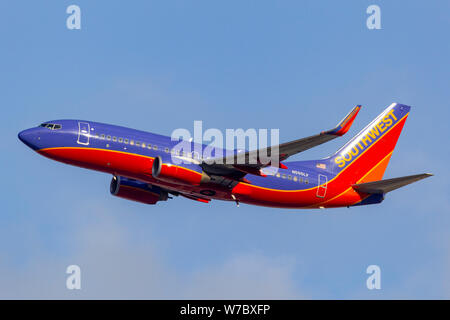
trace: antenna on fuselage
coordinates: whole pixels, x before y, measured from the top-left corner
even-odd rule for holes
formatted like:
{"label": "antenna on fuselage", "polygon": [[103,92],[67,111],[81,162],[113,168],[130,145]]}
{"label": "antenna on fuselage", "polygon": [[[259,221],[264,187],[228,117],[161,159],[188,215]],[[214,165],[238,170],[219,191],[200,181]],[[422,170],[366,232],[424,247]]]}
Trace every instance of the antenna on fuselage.
{"label": "antenna on fuselage", "polygon": [[232,199],[236,202],[237,207],[239,207],[239,201],[235,196],[234,194],[231,195]]}

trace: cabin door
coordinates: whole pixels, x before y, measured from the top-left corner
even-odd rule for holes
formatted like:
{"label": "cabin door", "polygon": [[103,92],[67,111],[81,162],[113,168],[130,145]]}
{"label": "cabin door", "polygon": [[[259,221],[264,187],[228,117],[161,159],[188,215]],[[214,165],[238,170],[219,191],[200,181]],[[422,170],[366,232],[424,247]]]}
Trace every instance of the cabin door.
{"label": "cabin door", "polygon": [[89,123],[85,122],[78,122],[79,131],[78,132],[78,138],[77,143],[80,144],[85,145],[89,145],[90,126]]}
{"label": "cabin door", "polygon": [[326,194],[327,188],[327,176],[323,175],[324,174],[319,174],[318,177],[318,184],[316,196],[320,198],[324,198]]}

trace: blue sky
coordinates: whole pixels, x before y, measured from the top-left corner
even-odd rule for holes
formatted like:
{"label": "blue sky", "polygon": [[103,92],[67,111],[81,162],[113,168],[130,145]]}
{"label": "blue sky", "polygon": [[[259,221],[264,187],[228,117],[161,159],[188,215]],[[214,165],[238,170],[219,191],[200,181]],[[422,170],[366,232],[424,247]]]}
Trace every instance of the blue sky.
{"label": "blue sky", "polygon": [[[329,298],[333,299],[450,298],[450,210],[447,136],[449,113],[450,43],[446,40],[450,24],[448,1],[347,1],[131,1],[54,1],[1,1],[0,104],[4,115],[0,132],[3,137],[0,230],[0,298]],[[192,128],[194,120],[202,120],[205,128],[279,128],[281,142],[307,136],[332,127],[355,104],[364,106],[347,136],[298,155],[294,159],[311,159],[330,155],[393,101],[413,106],[385,176],[392,177],[424,172],[434,172],[434,177],[389,194],[381,205],[319,211],[273,209],[213,201],[207,205],[180,198],[150,207],[112,197],[109,193],[110,176],[50,161],[32,152],[16,138],[19,131],[50,119],[77,118],[117,124],[168,135],[176,128]],[[65,287],[67,265],[78,264],[82,271],[82,290],[69,291]],[[66,8],[73,3],[81,6],[82,30],[66,29]],[[366,267],[372,264],[381,266],[382,290],[366,289]],[[366,29],[366,8],[371,4],[380,5],[382,30]]]}

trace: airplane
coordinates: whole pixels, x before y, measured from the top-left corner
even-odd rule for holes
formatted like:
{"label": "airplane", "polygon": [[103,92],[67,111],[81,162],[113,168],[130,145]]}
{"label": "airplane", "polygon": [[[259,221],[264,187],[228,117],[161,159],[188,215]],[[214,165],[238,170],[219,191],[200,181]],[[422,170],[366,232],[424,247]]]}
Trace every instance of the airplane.
{"label": "airplane", "polygon": [[[236,162],[238,150],[234,150],[232,155],[219,158],[226,161],[207,161],[197,154],[181,152],[175,148],[179,142],[165,136],[118,126],[83,120],[58,120],[45,122],[38,126],[21,132],[17,135],[23,143],[45,157],[68,164],[111,174],[110,193],[114,196],[146,204],[153,204],[179,196],[205,203],[215,200],[233,201],[238,205],[242,203],[269,207],[302,209],[348,207],[381,203],[389,192],[433,175],[426,173],[388,179],[382,179],[410,110],[410,106],[393,103],[355,136],[329,157],[317,160],[284,161],[291,156],[344,135],[350,128],[362,106],[356,105],[335,128],[304,138],[265,148],[267,154],[273,154],[279,162],[276,167],[259,160],[262,149],[240,152],[242,162]],[[194,141],[182,141],[195,150]],[[223,149],[212,155],[224,155]],[[191,161],[172,161],[181,158]],[[201,144],[201,151],[208,146]]]}

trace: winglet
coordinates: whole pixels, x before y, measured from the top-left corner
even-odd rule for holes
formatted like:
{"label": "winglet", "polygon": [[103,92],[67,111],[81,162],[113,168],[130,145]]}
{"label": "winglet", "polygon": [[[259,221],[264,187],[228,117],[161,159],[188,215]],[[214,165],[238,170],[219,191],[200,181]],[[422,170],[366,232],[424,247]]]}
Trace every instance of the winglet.
{"label": "winglet", "polygon": [[339,136],[341,136],[348,132],[356,117],[361,108],[361,105],[357,105],[350,111],[338,125],[333,129],[322,133],[327,134],[329,134]]}

